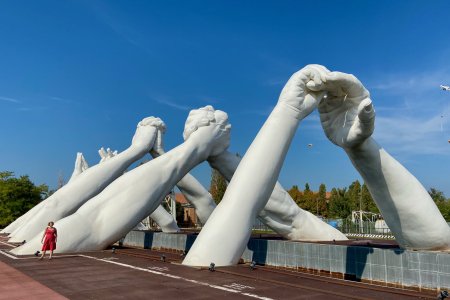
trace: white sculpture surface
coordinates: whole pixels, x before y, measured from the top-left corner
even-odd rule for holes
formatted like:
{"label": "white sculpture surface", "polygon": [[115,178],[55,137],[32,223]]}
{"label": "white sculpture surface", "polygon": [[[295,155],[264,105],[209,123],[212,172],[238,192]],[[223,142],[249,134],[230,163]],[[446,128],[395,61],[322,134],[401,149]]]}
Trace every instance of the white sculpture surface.
{"label": "white sculpture surface", "polygon": [[172,215],[161,205],[160,205],[150,214],[150,218],[152,218],[159,226],[163,232],[168,233],[175,233],[180,231],[180,229],[177,224],[176,221]]}
{"label": "white sculpture surface", "polygon": [[[194,206],[197,216],[202,224],[205,224],[214,209],[215,209],[216,205],[211,195],[196,178],[189,173],[187,173],[176,185],[185,197],[188,202]],[[164,155],[165,151],[163,146],[164,142],[163,138],[164,132],[158,132],[155,144],[150,152],[153,157],[156,158],[162,155]]]}
{"label": "white sculpture surface", "polygon": [[363,178],[384,219],[402,248],[435,250],[450,249],[450,228],[446,222],[428,193],[418,180],[371,137],[374,130],[375,114],[369,92],[355,76],[338,72],[329,72],[324,77],[324,84],[317,88],[327,92],[327,97],[320,103],[319,108],[321,123],[327,137],[336,145],[342,147],[359,173]]}
{"label": "white sculpture surface", "polygon": [[106,149],[106,151],[103,147],[99,149],[98,152],[101,159],[100,159],[99,163],[101,163],[117,155],[118,153],[118,151],[117,150],[113,151],[109,148]]}
{"label": "white sculpture surface", "polygon": [[[16,229],[20,227],[25,220],[36,213],[38,209],[39,209],[43,206],[42,205],[38,207],[35,206],[27,212],[18,218],[13,222],[3,229],[0,233],[13,233]],[[74,169],[74,170],[70,179],[67,184],[68,184],[75,178],[85,170],[89,167],[82,153],[78,151],[76,158]]]}
{"label": "white sculpture surface", "polygon": [[[300,208],[291,197],[284,189],[278,181],[265,207],[259,212],[258,217],[261,221],[273,230],[287,239],[293,240],[314,241],[347,240],[345,235],[333,227],[329,225],[311,213]],[[217,170],[225,177],[227,181],[231,181],[233,175],[239,164],[241,159],[228,151],[227,150],[215,157],[210,157],[208,160],[211,166]],[[240,201],[247,201],[244,197]]]}
{"label": "white sculpture surface", "polygon": [[[273,230],[288,239],[295,240],[321,241],[328,240],[347,240],[347,237],[339,231],[321,220],[312,214],[300,208],[278,182],[268,202],[258,216],[263,222]],[[177,185],[188,201],[195,207],[197,216],[204,225],[216,206],[210,194],[193,176],[188,173]],[[239,164],[241,159],[237,156],[227,151],[225,151],[220,154],[208,159],[210,165],[221,173],[229,183]],[[155,157],[164,154],[163,145],[163,135],[158,135],[154,147],[150,152]]]}
{"label": "white sculpture surface", "polygon": [[[309,90],[308,86],[318,87],[321,83],[320,67],[308,66],[293,75],[283,89],[277,104],[245,154],[234,175],[221,202],[213,212],[188,253],[182,264],[193,266],[208,266],[213,261],[217,267],[237,264],[245,248],[250,236],[253,222],[259,212],[264,208],[275,186],[281,167],[290,144],[300,121],[312,112],[317,106],[323,94],[322,92],[317,93]],[[246,201],[241,201],[244,196]]]}
{"label": "white sculpture surface", "polygon": [[[123,237],[143,219],[156,209],[162,199],[170,190],[192,168],[212,155],[214,156],[222,152],[228,147],[230,127],[227,114],[208,106],[201,109],[191,111],[187,120],[184,134],[185,142],[179,146],[159,157],[128,172],[117,179],[100,193],[80,207],[76,212],[56,222],[54,226],[58,229],[59,235],[57,252],[71,252],[103,249]],[[40,242],[38,235],[25,244],[10,251],[16,254],[32,254],[39,248]],[[80,178],[73,183],[81,182]]]}
{"label": "white sculpture surface", "polygon": [[[180,231],[180,228],[178,226],[174,217],[163,208],[160,204],[150,216],[159,226],[162,231],[166,233],[175,233]],[[98,151],[100,158],[99,164],[104,162],[118,155],[118,150],[112,151],[109,147],[105,150],[102,146]],[[164,130],[158,130],[155,136],[156,136],[155,141],[156,141],[159,132],[165,132],[165,123],[160,127]],[[143,224],[138,224],[138,226],[141,225]],[[143,228],[138,228],[139,230]]]}
{"label": "white sculpture surface", "polygon": [[88,164],[85,159],[82,153],[80,152],[78,152],[76,158],[74,169],[74,170],[67,184],[68,184],[73,180],[76,178],[83,172],[89,168]]}
{"label": "white sculpture surface", "polygon": [[150,117],[141,121],[138,125],[130,147],[121,153],[109,159],[103,163],[93,166],[77,176],[76,180],[62,187],[50,197],[38,205],[33,208],[32,216],[25,222],[11,235],[10,242],[20,242],[24,240],[29,241],[44,229],[49,221],[56,221],[73,213],[88,200],[100,192],[113,181],[120,176],[132,163],[141,158],[152,148],[155,140],[157,130],[163,130],[165,125],[159,118]]}
{"label": "white sculpture surface", "polygon": [[[177,224],[176,221],[171,214],[166,211],[160,204],[150,216],[159,226],[163,232],[168,233],[175,233],[181,231]],[[103,163],[108,160],[118,155],[118,150],[112,151],[109,147],[105,150],[103,147],[98,150],[99,155],[101,159],[100,159],[99,163]],[[155,141],[156,141],[159,132],[164,132],[165,130],[165,124],[160,127],[163,128],[164,126],[164,130],[157,130]]]}

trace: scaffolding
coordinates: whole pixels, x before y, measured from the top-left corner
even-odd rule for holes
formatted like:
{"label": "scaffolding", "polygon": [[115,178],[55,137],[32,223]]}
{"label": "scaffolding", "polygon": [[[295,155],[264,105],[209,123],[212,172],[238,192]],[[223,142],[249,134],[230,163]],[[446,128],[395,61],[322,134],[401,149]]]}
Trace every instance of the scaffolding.
{"label": "scaffolding", "polygon": [[367,222],[372,223],[370,224],[375,224],[376,221],[383,217],[379,214],[360,210],[358,211],[352,211],[351,218],[352,223],[357,224],[359,224],[359,229],[360,233],[364,233],[364,223]]}

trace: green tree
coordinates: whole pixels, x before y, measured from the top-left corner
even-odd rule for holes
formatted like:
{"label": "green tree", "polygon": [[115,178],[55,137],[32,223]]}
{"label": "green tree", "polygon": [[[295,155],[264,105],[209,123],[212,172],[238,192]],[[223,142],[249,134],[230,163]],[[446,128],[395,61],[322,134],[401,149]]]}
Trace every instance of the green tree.
{"label": "green tree", "polygon": [[289,194],[296,204],[300,206],[300,202],[302,194],[297,185],[294,185],[288,192]]}
{"label": "green tree", "polygon": [[317,213],[316,199],[316,195],[313,191],[312,192],[308,183],[306,183],[305,186],[301,200],[301,205],[299,206],[303,209],[307,210],[312,213],[315,214]]}
{"label": "green tree", "polygon": [[216,204],[220,203],[226,191],[228,183],[227,182],[225,178],[216,170],[212,168],[210,188],[210,192]]}
{"label": "green tree", "polygon": [[0,172],[0,227],[5,227],[45,198],[49,194],[48,186],[46,185],[35,186],[30,180],[28,176],[21,176],[18,178],[14,177],[14,173],[6,171],[4,172]]}
{"label": "green tree", "polygon": [[363,184],[362,189],[362,208],[364,211],[368,211],[374,213],[380,213],[380,212],[370,193],[366,184]]}
{"label": "green tree", "polygon": [[347,192],[347,196],[349,203],[349,208],[350,206],[351,211],[356,210],[360,210],[361,193],[361,186],[360,181],[356,180],[349,186]]}
{"label": "green tree", "polygon": [[334,188],[331,190],[331,194],[329,206],[329,211],[330,217],[343,218],[347,218],[351,213],[352,209],[349,202],[347,188],[340,189],[338,188]]}
{"label": "green tree", "polygon": [[434,201],[435,203],[444,202],[447,200],[443,192],[438,190],[434,188],[430,188],[430,190],[428,192],[430,196]]}
{"label": "green tree", "polygon": [[327,205],[326,192],[326,188],[325,184],[322,183],[319,187],[319,190],[316,196],[316,203],[318,214],[324,217],[328,217]]}
{"label": "green tree", "polygon": [[430,188],[429,193],[432,199],[433,199],[437,206],[439,210],[447,222],[450,222],[450,199],[447,199],[442,191],[440,191],[434,188]]}

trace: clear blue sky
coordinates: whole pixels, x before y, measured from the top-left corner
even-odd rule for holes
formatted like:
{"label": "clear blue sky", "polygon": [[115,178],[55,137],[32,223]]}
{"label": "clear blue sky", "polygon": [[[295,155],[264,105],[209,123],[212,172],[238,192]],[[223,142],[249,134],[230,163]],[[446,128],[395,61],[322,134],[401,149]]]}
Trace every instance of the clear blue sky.
{"label": "clear blue sky", "polygon": [[[435,187],[450,197],[450,93],[439,90],[439,84],[450,84],[450,1],[129,1],[30,1],[0,1],[0,169],[13,171],[18,175],[28,174],[36,184],[46,183],[55,187],[61,171],[68,180],[73,169],[76,152],[83,152],[91,166],[99,161],[97,150],[102,146],[122,151],[129,146],[137,121],[151,115],[160,117],[167,123],[166,148],[170,149],[181,143],[183,126],[189,110],[209,104],[228,113],[233,127],[230,151],[244,153],[276,102],[283,85],[292,73],[309,63],[320,63],[331,69],[356,74],[370,91],[377,113],[375,138],[428,188]],[[360,178],[341,149],[329,143],[323,133],[316,112],[302,123],[290,149],[279,180],[287,189],[296,183],[302,188],[307,181],[314,190],[323,182],[328,188],[348,186],[353,180]],[[205,163],[193,172],[209,188],[210,170]]]}

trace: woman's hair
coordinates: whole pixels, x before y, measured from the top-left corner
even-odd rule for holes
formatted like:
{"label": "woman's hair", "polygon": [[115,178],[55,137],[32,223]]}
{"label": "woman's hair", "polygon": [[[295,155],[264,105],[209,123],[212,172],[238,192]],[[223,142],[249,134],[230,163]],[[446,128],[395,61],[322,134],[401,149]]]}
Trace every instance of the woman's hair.
{"label": "woman's hair", "polygon": [[54,224],[53,220],[52,222],[51,220],[48,224],[48,226],[53,226]]}

